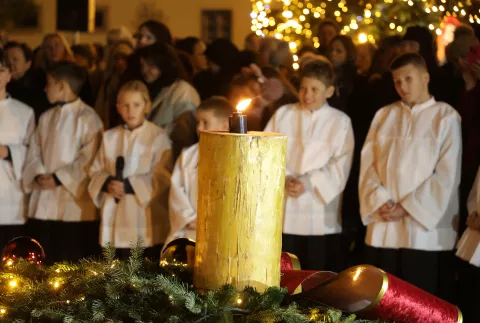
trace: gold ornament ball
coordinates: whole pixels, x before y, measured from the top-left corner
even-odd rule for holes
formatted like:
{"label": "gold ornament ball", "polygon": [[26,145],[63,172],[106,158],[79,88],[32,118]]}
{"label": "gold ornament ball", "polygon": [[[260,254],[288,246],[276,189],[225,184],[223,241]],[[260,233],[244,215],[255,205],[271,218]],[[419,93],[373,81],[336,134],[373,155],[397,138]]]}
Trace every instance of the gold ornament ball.
{"label": "gold ornament ball", "polygon": [[166,267],[173,268],[177,267],[181,270],[193,271],[195,258],[195,241],[187,238],[181,238],[172,241],[168,243],[161,255],[161,259],[160,262],[161,266]]}

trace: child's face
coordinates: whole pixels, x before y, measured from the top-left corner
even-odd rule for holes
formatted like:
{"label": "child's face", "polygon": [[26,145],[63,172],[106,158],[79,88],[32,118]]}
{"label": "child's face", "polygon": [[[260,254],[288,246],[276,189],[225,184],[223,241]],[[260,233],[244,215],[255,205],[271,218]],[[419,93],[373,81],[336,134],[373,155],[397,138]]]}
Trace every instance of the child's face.
{"label": "child's face", "polygon": [[417,104],[421,103],[428,94],[429,75],[427,71],[412,64],[409,64],[405,66],[393,71],[392,74],[396,90],[399,95],[405,103],[412,107]]}
{"label": "child's face", "polygon": [[59,81],[55,80],[52,76],[47,74],[47,83],[45,89],[46,94],[49,102],[52,104],[59,101],[62,101],[64,97],[64,82]]}
{"label": "child's face", "polygon": [[11,79],[11,74],[9,68],[7,67],[2,64],[0,64],[0,89],[6,90],[5,89],[7,85],[10,81]]}
{"label": "child's face", "polygon": [[11,66],[11,70],[12,78],[16,80],[21,78],[31,67],[31,61],[27,61],[21,48],[16,47],[12,47],[7,50],[6,51],[7,58],[10,66]]}
{"label": "child's face", "polygon": [[208,110],[200,110],[196,112],[197,128],[197,133],[204,131],[229,131],[229,126],[228,119],[226,118],[219,117],[215,115],[213,109]]}
{"label": "child's face", "polygon": [[117,109],[123,120],[127,124],[128,128],[132,130],[142,125],[145,120],[146,114],[149,107],[145,101],[142,94],[139,92],[130,91],[120,92],[117,103]]}
{"label": "child's face", "polygon": [[332,96],[334,92],[334,87],[332,86],[326,87],[324,83],[317,78],[309,77],[303,77],[301,81],[299,95],[301,104],[304,109],[313,110],[320,108],[325,104],[326,100]]}
{"label": "child's face", "polygon": [[338,40],[337,40],[333,42],[331,46],[330,57],[332,64],[336,67],[338,67],[342,65],[346,62],[347,58],[347,52],[342,42]]}

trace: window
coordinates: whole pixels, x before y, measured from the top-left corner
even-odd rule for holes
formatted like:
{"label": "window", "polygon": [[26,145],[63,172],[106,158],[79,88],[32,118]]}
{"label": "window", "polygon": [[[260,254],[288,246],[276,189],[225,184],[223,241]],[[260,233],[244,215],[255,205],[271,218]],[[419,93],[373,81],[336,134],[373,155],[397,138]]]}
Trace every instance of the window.
{"label": "window", "polygon": [[95,13],[95,30],[107,30],[107,17],[108,9],[105,7],[97,7]]}
{"label": "window", "polygon": [[216,39],[222,38],[231,39],[232,14],[230,10],[203,10],[202,13],[201,25],[202,30],[201,35],[203,42],[209,43]]}

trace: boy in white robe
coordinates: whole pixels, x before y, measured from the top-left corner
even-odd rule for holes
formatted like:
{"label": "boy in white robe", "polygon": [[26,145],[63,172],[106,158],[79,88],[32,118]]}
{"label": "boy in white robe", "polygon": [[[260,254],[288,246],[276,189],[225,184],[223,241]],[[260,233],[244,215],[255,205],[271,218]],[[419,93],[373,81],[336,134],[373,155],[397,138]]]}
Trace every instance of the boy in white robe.
{"label": "boy in white robe", "polygon": [[[110,243],[117,249],[117,255],[121,260],[129,257],[131,247],[140,237],[146,250],[144,255],[150,258],[158,258],[163,243],[168,232],[168,216],[166,204],[162,204],[162,195],[167,196],[171,173],[171,145],[167,134],[165,130],[146,120],[146,116],[151,106],[147,87],[141,81],[133,81],[123,85],[119,92],[117,102],[117,109],[125,123],[104,133],[103,140],[99,151],[91,168],[91,181],[89,187],[89,192],[96,206],[101,209],[100,244],[105,247]],[[117,163],[123,158],[123,168]]]}
{"label": "boy in white robe", "polygon": [[[172,175],[170,187],[169,204],[170,231],[166,244],[175,239],[182,238],[196,239],[197,201],[198,175],[198,151],[199,147],[197,143],[182,152],[175,165]],[[229,119],[233,109],[231,103],[226,99],[222,97],[213,97],[202,102],[197,109],[196,113],[197,127],[197,132],[206,131],[228,131],[229,127]]]}
{"label": "boy in white robe", "polygon": [[60,62],[47,71],[47,84],[45,90],[49,101],[54,107],[42,114],[38,125],[29,147],[23,181],[26,188],[32,192],[29,205],[29,225],[30,235],[41,243],[47,255],[47,262],[67,260],[73,261],[88,256],[99,251],[97,239],[98,235],[98,218],[95,206],[88,195],[87,188],[89,180],[87,173],[100,144],[102,133],[102,123],[94,110],[79,99],[79,94],[85,80],[85,74],[76,64],[68,62]]}
{"label": "boy in white robe", "polygon": [[480,214],[480,167],[479,167],[473,187],[468,197],[467,206],[468,213],[467,228],[457,245],[457,255],[461,260],[459,271],[459,285],[458,283],[459,306],[463,313],[465,322],[480,322],[480,314],[477,307],[480,302]]}
{"label": "boy in white robe", "polygon": [[270,120],[265,131],[282,133],[288,135],[287,152],[287,171],[283,233],[283,250],[295,254],[299,257],[303,269],[340,271],[345,269],[346,250],[342,248],[341,202],[343,193],[350,171],[354,148],[354,137],[350,118],[342,112],[330,106],[326,100],[334,94],[333,77],[333,66],[327,60],[315,60],[301,69],[300,102],[281,107]]}
{"label": "boy in white robe", "polygon": [[460,118],[456,111],[446,103],[435,101],[428,91],[429,76],[424,59],[417,54],[405,54],[396,59],[392,64],[391,68],[396,89],[402,100],[380,109],[375,115],[362,151],[359,187],[360,211],[363,223],[367,226],[366,241],[366,257],[367,262],[383,269],[431,293],[447,299],[452,297],[453,273],[453,251],[457,234],[453,224],[459,212],[458,190],[460,179],[461,145],[461,129]]}
{"label": "boy in white robe", "polygon": [[11,78],[11,73],[4,52],[0,50],[0,247],[2,248],[13,238],[24,235],[24,225],[26,220],[28,201],[21,184],[23,169],[27,152],[28,144],[33,133],[35,125],[33,109],[9,96],[6,91],[6,87]]}

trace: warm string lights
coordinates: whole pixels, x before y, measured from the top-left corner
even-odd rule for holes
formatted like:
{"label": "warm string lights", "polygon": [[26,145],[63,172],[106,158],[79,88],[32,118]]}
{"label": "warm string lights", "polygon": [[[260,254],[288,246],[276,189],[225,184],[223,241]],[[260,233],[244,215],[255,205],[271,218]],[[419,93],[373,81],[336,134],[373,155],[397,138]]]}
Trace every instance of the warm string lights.
{"label": "warm string lights", "polygon": [[[423,24],[438,35],[442,35],[446,17],[454,17],[466,22],[475,23],[480,23],[480,4],[471,0],[456,1],[452,0],[363,0],[351,1],[341,0],[251,0],[252,4],[251,19],[251,30],[260,36],[268,36],[288,42],[290,50],[294,55],[303,44],[311,44],[317,49],[321,44],[315,34],[317,28],[322,19],[329,18],[337,22],[341,28],[340,33],[351,36],[358,43],[374,43],[382,36],[403,33],[410,24]],[[294,68],[298,68],[298,64],[294,57]]]}

